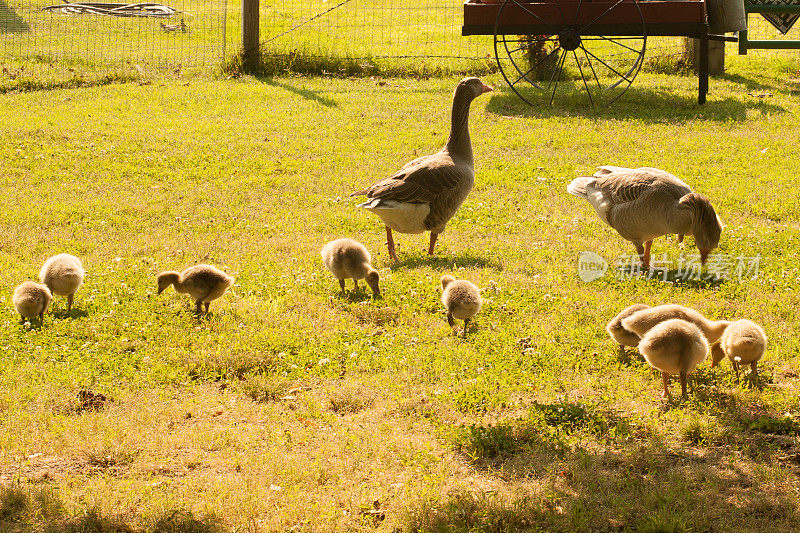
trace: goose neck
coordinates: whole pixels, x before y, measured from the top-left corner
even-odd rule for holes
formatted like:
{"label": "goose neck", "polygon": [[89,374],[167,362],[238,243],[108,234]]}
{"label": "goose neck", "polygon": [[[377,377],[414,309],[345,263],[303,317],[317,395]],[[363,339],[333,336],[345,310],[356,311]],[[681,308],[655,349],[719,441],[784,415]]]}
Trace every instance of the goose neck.
{"label": "goose neck", "polygon": [[455,93],[452,106],[450,134],[446,146],[446,150],[452,155],[458,156],[472,161],[473,157],[468,125],[469,111],[472,100],[463,91]]}
{"label": "goose neck", "polygon": [[725,330],[730,323],[729,321],[721,320],[717,321],[707,321],[706,327],[704,332],[708,341],[712,345],[719,341]]}

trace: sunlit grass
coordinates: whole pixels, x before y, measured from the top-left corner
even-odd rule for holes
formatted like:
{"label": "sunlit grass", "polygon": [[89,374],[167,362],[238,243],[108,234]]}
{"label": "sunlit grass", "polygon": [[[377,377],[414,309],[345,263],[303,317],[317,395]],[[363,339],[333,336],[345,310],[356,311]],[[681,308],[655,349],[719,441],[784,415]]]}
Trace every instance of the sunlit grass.
{"label": "sunlit grass", "polygon": [[[4,493],[0,519],[21,531],[91,520],[151,531],[160,520],[199,521],[210,531],[327,530],[369,528],[424,531],[541,529],[567,531],[600,529],[735,531],[797,526],[798,327],[800,194],[794,168],[800,83],[790,64],[733,58],[727,76],[712,80],[708,104],[696,106],[696,78],[642,73],[618,105],[598,112],[577,99],[565,107],[526,107],[491,74],[485,80],[499,89],[474,101],[470,122],[477,169],[476,186],[441,238],[435,258],[427,258],[425,236],[398,236],[400,264],[388,261],[381,224],[347,195],[442,145],[446,136],[454,79],[338,79],[294,77],[221,79],[147,76],[145,82],[0,94],[0,151],[0,426],[0,482],[21,490]],[[598,220],[589,205],[565,193],[566,182],[603,164],[657,166],[674,173],[711,198],[726,226],[719,252],[761,258],[757,279],[716,283],[677,283],[607,276],[588,284],[577,278],[576,255],[587,249],[611,260],[634,249]],[[747,317],[763,325],[771,342],[763,366],[763,391],[736,383],[728,366],[698,368],[693,398],[682,404],[661,401],[659,376],[636,356],[623,363],[603,328],[618,309],[633,302],[689,304],[713,318]],[[60,297],[40,328],[21,325],[9,299],[16,284],[34,277],[46,256],[70,252],[83,259],[88,275],[69,316]],[[340,235],[359,239],[370,249],[381,275],[383,299],[340,295],[338,284],[322,267],[317,250]],[[188,298],[171,291],[156,295],[155,274],[207,261],[237,276],[236,285],[199,321]],[[438,278],[449,271],[482,287],[485,304],[466,340],[452,335],[439,303]],[[695,248],[666,237],[655,242],[654,255],[674,261]],[[84,406],[77,395],[86,389],[108,397],[99,410]]]}

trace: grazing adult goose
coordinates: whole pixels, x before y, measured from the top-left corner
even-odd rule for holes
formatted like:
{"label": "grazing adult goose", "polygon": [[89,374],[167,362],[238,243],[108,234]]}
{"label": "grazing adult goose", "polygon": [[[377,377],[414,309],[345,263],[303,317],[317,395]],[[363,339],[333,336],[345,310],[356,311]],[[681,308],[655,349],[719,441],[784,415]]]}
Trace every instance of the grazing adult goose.
{"label": "grazing adult goose", "polygon": [[338,279],[342,292],[345,292],[345,279],[352,278],[354,282],[354,287],[358,291],[358,280],[363,278],[372,290],[375,296],[380,296],[379,279],[379,274],[371,265],[371,256],[367,249],[360,242],[347,238],[342,238],[327,243],[322,249],[320,254],[324,264],[334,275]]}
{"label": "grazing adult goose", "polygon": [[641,338],[651,329],[660,323],[670,319],[680,319],[695,324],[702,332],[709,343],[713,344],[718,341],[730,323],[729,321],[721,320],[717,321],[709,320],[696,310],[675,304],[666,304],[640,310],[621,320],[621,324],[624,329],[637,335]]}
{"label": "grazing adult goose", "polygon": [[669,397],[668,381],[671,374],[679,374],[683,398],[687,397],[686,384],[687,376],[693,371],[698,364],[704,360],[708,352],[708,344],[703,334],[696,325],[681,319],[671,319],[660,323],[647,332],[638,345],[639,350],[650,366],[661,371],[664,389],[663,396]]}
{"label": "grazing adult goose", "polygon": [[158,294],[162,293],[168,286],[173,285],[176,292],[188,294],[196,301],[196,314],[201,314],[201,305],[204,305],[206,314],[208,313],[210,302],[222,296],[233,284],[235,279],[212,265],[200,264],[188,268],[180,273],[176,271],[164,271],[157,275]]}
{"label": "grazing adult goose", "polygon": [[700,254],[701,263],[705,264],[708,254],[718,245],[722,229],[722,224],[708,198],[693,191],[686,183],[668,172],[655,168],[646,167],[634,169],[603,165],[592,177],[578,177],[566,187],[569,193],[587,200],[595,210],[600,219],[617,231],[622,237],[633,243],[645,267],[649,269],[650,249],[654,238],[673,233],[678,234],[680,239],[686,234],[692,234]]}
{"label": "grazing adult goose", "polygon": [[25,281],[16,288],[13,294],[12,300],[15,307],[22,319],[38,317],[42,319],[51,301],[52,297],[51,292],[46,285],[41,284],[30,281]]}
{"label": "grazing adult goose", "polygon": [[365,189],[354,193],[350,196],[367,195],[367,201],[358,205],[380,216],[386,227],[388,252],[393,261],[397,261],[392,230],[402,233],[418,234],[430,230],[429,255],[433,254],[437,238],[465,199],[474,184],[474,167],[472,147],[468,127],[468,121],[470,105],[474,98],[493,89],[474,77],[462,79],[456,88],[453,97],[450,135],[445,147],[435,154],[421,157],[409,162],[391,177],[384,179]]}
{"label": "grazing adult goose", "polygon": [[53,295],[67,296],[67,313],[71,310],[74,295],[82,285],[85,277],[85,272],[81,262],[77,257],[69,254],[62,253],[48,258],[40,270],[39,275],[40,281],[49,288]]}
{"label": "grazing adult goose", "polygon": [[634,304],[624,309],[611,320],[607,325],[606,330],[614,341],[618,343],[619,347],[619,353],[621,358],[625,359],[625,346],[637,348],[640,338],[637,334],[626,329],[622,325],[622,320],[638,311],[651,308],[644,304]]}
{"label": "grazing adult goose", "polygon": [[757,363],[764,355],[767,343],[767,338],[763,330],[758,324],[746,319],[742,319],[733,322],[726,328],[718,344],[712,346],[712,367],[715,367],[725,356],[730,360],[735,371],[737,380],[739,380],[739,364],[750,364],[751,370],[751,378],[755,384],[758,379]]}
{"label": "grazing adult goose", "polygon": [[441,286],[443,291],[441,300],[447,311],[448,324],[452,327],[454,326],[454,319],[459,319],[464,320],[463,336],[466,337],[467,327],[470,319],[478,313],[482,305],[482,301],[478,287],[466,280],[456,280],[452,275],[443,275],[440,280]]}

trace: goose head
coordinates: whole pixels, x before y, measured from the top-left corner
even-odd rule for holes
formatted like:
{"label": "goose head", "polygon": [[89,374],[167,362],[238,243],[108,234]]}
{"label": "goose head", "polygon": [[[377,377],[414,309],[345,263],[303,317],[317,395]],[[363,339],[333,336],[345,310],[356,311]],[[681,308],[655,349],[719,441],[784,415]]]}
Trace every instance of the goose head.
{"label": "goose head", "polygon": [[367,284],[371,289],[375,297],[380,297],[379,277],[379,273],[374,269],[370,268],[366,274],[364,279]]}
{"label": "goose head", "polygon": [[454,277],[450,275],[443,275],[440,280],[440,282],[442,290],[445,290],[448,285],[454,281],[456,281]]}
{"label": "goose head", "polygon": [[177,271],[166,271],[161,273],[157,277],[157,283],[158,289],[157,293],[160,294],[167,288],[171,285],[179,283],[180,275]]}
{"label": "goose head", "polygon": [[711,366],[712,368],[716,367],[725,356],[724,352],[718,342],[711,347]]}
{"label": "goose head", "polygon": [[694,237],[696,245],[700,253],[701,263],[705,264],[708,256],[712,250],[718,246],[723,226],[721,221],[707,197],[697,193],[691,193],[682,197],[679,202],[684,208],[691,210],[692,214],[692,223],[691,230]]}
{"label": "goose head", "polygon": [[460,81],[455,90],[455,96],[457,97],[463,94],[469,102],[482,94],[493,91],[493,88],[485,84],[477,77],[467,77]]}

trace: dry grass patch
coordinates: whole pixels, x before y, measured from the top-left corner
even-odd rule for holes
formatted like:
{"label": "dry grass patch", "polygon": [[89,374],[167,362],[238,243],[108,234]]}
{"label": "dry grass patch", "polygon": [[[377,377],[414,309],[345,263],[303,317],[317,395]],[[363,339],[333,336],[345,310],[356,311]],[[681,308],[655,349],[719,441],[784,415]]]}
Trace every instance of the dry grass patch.
{"label": "dry grass patch", "polygon": [[378,396],[377,392],[361,383],[350,381],[342,384],[331,391],[329,395],[329,402],[331,410],[340,415],[352,414],[360,412],[373,406]]}

